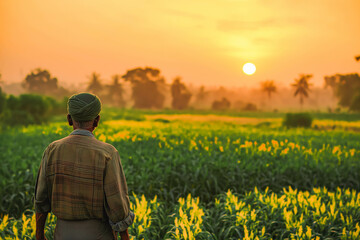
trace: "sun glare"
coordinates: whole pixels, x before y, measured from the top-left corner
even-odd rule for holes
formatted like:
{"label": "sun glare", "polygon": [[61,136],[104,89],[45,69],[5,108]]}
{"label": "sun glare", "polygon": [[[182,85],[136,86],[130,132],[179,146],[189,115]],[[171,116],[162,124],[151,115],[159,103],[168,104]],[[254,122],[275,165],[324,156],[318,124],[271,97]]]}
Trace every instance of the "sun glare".
{"label": "sun glare", "polygon": [[244,63],[243,69],[244,73],[248,75],[250,75],[254,74],[256,70],[256,66],[252,63],[246,63],[245,65]]}

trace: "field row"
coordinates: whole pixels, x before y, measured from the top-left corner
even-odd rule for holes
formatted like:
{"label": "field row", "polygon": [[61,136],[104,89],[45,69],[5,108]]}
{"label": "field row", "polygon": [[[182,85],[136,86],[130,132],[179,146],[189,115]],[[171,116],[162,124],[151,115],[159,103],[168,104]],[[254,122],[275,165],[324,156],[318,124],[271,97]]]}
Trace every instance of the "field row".
{"label": "field row", "polygon": [[[242,127],[234,124],[221,122],[206,122],[187,124],[182,122],[166,123],[146,121],[111,121],[103,123],[94,133],[98,139],[113,144],[119,151],[130,191],[143,194],[148,198],[153,198],[156,194],[161,201],[166,203],[175,202],[181,197],[185,197],[190,194],[205,203],[213,202],[216,196],[229,189],[236,193],[244,193],[257,187],[260,191],[269,188],[272,192],[280,193],[284,187],[291,186],[299,190],[308,191],[315,187],[326,187],[331,191],[335,191],[337,187],[353,189],[360,192],[360,155],[359,140],[360,134],[352,132],[338,131],[322,131],[299,129],[285,130],[249,127]],[[68,135],[71,131],[70,127],[63,124],[52,124],[48,126],[34,126],[5,131],[0,136],[0,157],[2,164],[0,171],[0,213],[18,217],[27,209],[32,208],[33,191],[37,172],[43,151],[50,142]]]}
{"label": "field row", "polygon": [[[189,195],[185,198],[180,198],[176,204],[170,205],[164,203],[155,198],[151,200],[134,194],[131,198],[131,206],[136,216],[135,221],[129,230],[132,239],[234,239],[320,239],[328,238],[335,239],[358,239],[360,235],[360,193],[353,190],[339,188],[334,192],[330,192],[325,188],[314,188],[311,192],[294,190],[290,187],[277,194],[267,190],[260,192],[256,189],[243,195],[234,194],[230,190],[226,193],[222,194],[213,202],[206,204]],[[2,217],[0,225],[0,235],[2,239],[34,239],[35,231],[35,214],[28,210],[20,219],[8,218],[8,215]],[[46,234],[47,238],[51,240],[57,218],[51,214],[47,221]]]}

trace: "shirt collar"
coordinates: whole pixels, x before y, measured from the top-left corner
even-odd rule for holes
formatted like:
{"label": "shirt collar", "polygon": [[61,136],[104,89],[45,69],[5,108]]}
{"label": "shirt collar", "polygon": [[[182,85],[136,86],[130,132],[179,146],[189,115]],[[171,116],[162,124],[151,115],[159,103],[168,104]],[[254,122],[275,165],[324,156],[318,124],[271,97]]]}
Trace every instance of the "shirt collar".
{"label": "shirt collar", "polygon": [[89,136],[94,137],[94,134],[93,136],[92,132],[89,131],[84,129],[77,129],[73,131],[70,135],[78,135]]}

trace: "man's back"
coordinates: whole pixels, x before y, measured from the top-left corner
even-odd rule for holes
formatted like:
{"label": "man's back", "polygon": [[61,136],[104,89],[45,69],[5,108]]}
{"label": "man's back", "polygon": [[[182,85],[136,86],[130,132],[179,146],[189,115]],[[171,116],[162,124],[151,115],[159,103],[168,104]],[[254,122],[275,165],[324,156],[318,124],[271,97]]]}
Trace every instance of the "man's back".
{"label": "man's back", "polygon": [[[127,228],[132,222],[134,217],[129,208],[129,201],[126,182],[118,152],[112,145],[99,141],[88,131],[79,129],[74,131],[71,135],[50,144],[45,151],[39,171],[37,182],[35,200],[35,207],[37,212],[47,212],[51,210],[58,219],[57,227],[55,234],[55,239],[69,239],[66,234],[70,234],[71,239],[75,239],[74,233],[79,234],[80,237],[90,233],[102,237],[94,239],[109,239],[104,235],[111,236],[111,227],[120,231]],[[85,230],[90,227],[92,231]],[[85,229],[84,233],[79,229]],[[82,220],[86,222],[78,222]]]}
{"label": "man's back", "polygon": [[46,177],[51,194],[52,212],[59,218],[66,220],[99,219],[105,219],[104,210],[104,175],[107,162],[112,159],[114,155],[118,154],[115,148],[110,145],[97,140],[93,137],[80,135],[71,135],[63,139],[57,141],[51,144],[48,149],[48,159],[46,167]]}

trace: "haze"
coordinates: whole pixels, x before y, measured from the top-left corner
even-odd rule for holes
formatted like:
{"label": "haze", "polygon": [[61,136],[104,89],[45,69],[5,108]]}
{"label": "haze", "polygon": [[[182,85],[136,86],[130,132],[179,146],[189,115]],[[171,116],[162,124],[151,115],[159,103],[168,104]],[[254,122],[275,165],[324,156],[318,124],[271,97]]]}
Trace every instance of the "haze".
{"label": "haze", "polygon": [[[27,1],[13,0],[9,1],[1,0],[0,5],[0,71],[3,80],[9,83],[22,81],[29,72],[38,67],[47,69],[65,85],[77,85],[86,83],[91,72],[97,71],[107,80],[114,74],[124,74],[127,69],[149,66],[159,68],[168,82],[180,75],[185,83],[196,85],[247,87],[258,86],[261,81],[270,79],[287,86],[301,73],[314,74],[312,81],[315,86],[323,86],[323,76],[338,73],[359,72],[360,64],[354,60],[354,56],[360,54],[360,0],[337,1],[323,0],[319,1],[257,0],[229,0],[169,1],[165,0],[101,1],[90,0],[84,1],[43,1],[37,0]],[[243,73],[242,67],[245,62],[253,62],[258,69],[254,75],[248,76]]]}

